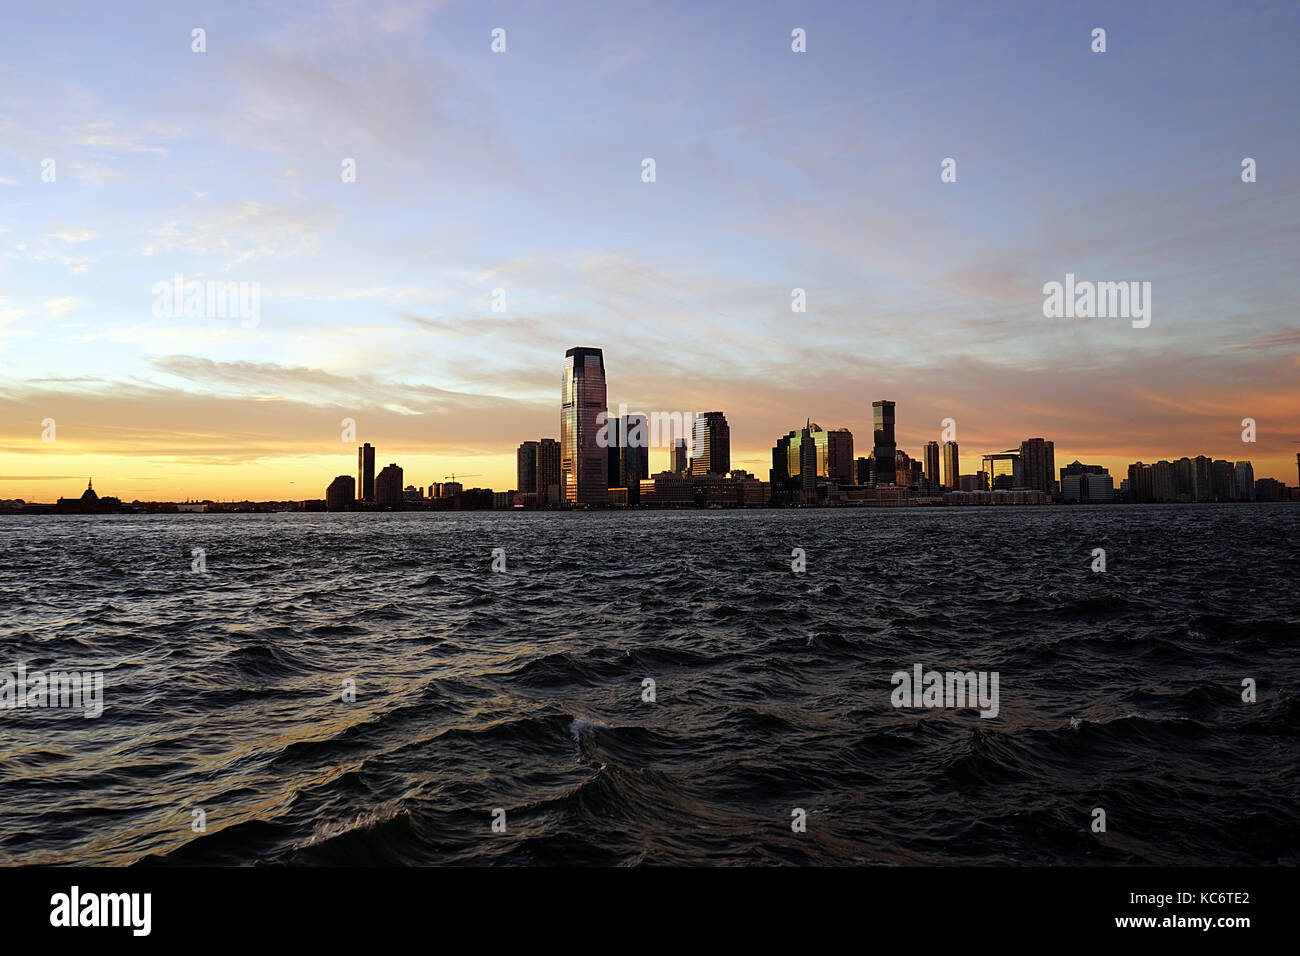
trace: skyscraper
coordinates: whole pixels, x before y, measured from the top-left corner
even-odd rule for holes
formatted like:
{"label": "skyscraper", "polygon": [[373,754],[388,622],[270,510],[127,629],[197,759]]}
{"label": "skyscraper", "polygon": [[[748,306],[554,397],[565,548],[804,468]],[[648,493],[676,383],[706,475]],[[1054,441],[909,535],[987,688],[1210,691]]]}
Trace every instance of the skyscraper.
{"label": "skyscraper", "polygon": [[958,442],[950,440],[945,442],[943,447],[944,465],[944,485],[951,490],[960,490],[960,464]]}
{"label": "skyscraper", "polygon": [[846,485],[855,483],[854,450],[854,439],[851,431],[843,428],[827,431],[827,476],[830,480]]}
{"label": "skyscraper", "polygon": [[600,446],[597,439],[607,401],[603,352],[600,348],[576,347],[566,351],[562,385],[561,444],[561,469],[564,500],[572,504],[605,504],[608,499],[608,461],[606,448]]}
{"label": "skyscraper", "polygon": [[645,415],[633,414],[618,418],[608,418],[608,481],[611,488],[629,488],[629,502],[634,496],[633,488],[639,493],[639,481],[649,478],[648,458],[649,442],[648,420]]}
{"label": "skyscraper", "polygon": [[817,494],[816,487],[816,481],[818,474],[818,460],[817,443],[812,439],[811,425],[809,421],[801,433],[799,471],[802,502],[806,504],[815,503]]}
{"label": "skyscraper", "polygon": [[374,499],[377,507],[400,509],[404,503],[403,488],[403,470],[395,463],[389,463],[374,480]]}
{"label": "skyscraper", "polygon": [[693,445],[690,469],[692,476],[701,476],[709,474],[724,475],[730,471],[730,441],[729,426],[722,411],[698,412],[693,428]]}
{"label": "skyscraper", "polygon": [[537,459],[538,441],[523,441],[517,449],[517,474],[516,491],[520,494],[537,493]]}
{"label": "skyscraper", "polygon": [[[1253,466],[1251,461],[1235,461],[1234,473],[1238,489],[1238,496],[1240,500],[1250,501],[1254,499],[1254,483]],[[1300,464],[1300,456],[1298,456],[1298,464]]]}
{"label": "skyscraper", "polygon": [[874,451],[874,477],[876,485],[896,483],[895,464],[895,402],[886,400],[873,401]]}
{"label": "skyscraper", "polygon": [[536,455],[536,478],[537,500],[539,505],[559,505],[563,486],[562,479],[560,444],[556,439],[544,438],[538,441]]}
{"label": "skyscraper", "polygon": [[933,440],[926,443],[924,451],[924,477],[929,480],[932,492],[937,490],[942,484],[940,473],[940,450],[938,442]]}
{"label": "skyscraper", "polygon": [[1031,488],[1050,494],[1055,490],[1056,469],[1054,463],[1054,443],[1040,438],[1032,438],[1022,441],[1020,448],[1021,478],[1024,487]]}
{"label": "skyscraper", "polygon": [[358,500],[375,501],[375,462],[374,449],[368,442],[358,449],[358,476],[356,488]]}
{"label": "skyscraper", "polygon": [[677,475],[684,475],[688,469],[686,438],[674,438],[671,450],[671,460],[669,471]]}

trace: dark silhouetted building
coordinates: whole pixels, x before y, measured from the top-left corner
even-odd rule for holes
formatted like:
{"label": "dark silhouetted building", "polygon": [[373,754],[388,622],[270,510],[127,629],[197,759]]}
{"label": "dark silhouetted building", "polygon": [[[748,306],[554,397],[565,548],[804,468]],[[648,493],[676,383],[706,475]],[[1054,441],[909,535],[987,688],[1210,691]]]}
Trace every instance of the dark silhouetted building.
{"label": "dark silhouetted building", "polygon": [[1250,501],[1254,500],[1254,478],[1252,461],[1236,461],[1234,469],[1234,473],[1237,485],[1239,500]]}
{"label": "dark silhouetted building", "polygon": [[606,383],[602,349],[576,346],[567,351],[562,383],[561,446],[561,467],[564,500],[571,504],[606,504],[608,497],[608,460],[606,448],[601,447],[597,437],[607,406]]}
{"label": "dark silhouetted building", "polygon": [[848,429],[843,428],[826,431],[826,450],[826,477],[840,484],[848,485],[856,483],[854,460],[854,440],[852,432]]}
{"label": "dark silhouetted building", "polygon": [[536,488],[538,505],[558,506],[562,500],[563,484],[561,465],[560,443],[556,439],[544,438],[537,443],[536,462]]}
{"label": "dark silhouetted building", "polygon": [[896,483],[895,462],[895,402],[886,400],[873,401],[873,430],[874,444],[873,455],[874,463],[873,472],[875,484],[879,485]]}
{"label": "dark silhouetted building", "polygon": [[1255,483],[1255,501],[1278,501],[1287,499],[1287,489],[1283,483],[1271,478],[1260,478]]}
{"label": "dark silhouetted building", "polygon": [[803,503],[807,504],[816,502],[816,480],[818,476],[818,446],[813,437],[812,426],[809,421],[801,433],[801,441],[799,451],[799,473],[801,497]]}
{"label": "dark silhouetted building", "polygon": [[1237,496],[1236,490],[1237,486],[1235,471],[1233,463],[1225,460],[1213,460],[1210,467],[1211,479],[1211,493],[1214,500],[1219,501],[1229,501],[1236,500]]}
{"label": "dark silhouetted building", "polygon": [[340,475],[335,478],[327,488],[325,501],[327,510],[332,511],[343,511],[352,509],[356,496],[356,481],[349,475]]}
{"label": "dark silhouetted building", "polygon": [[1041,491],[1050,495],[1055,491],[1056,481],[1056,471],[1054,461],[1054,443],[1040,438],[1032,438],[1022,441],[1020,448],[1021,486]]}
{"label": "dark silhouetted building", "polygon": [[390,463],[374,478],[374,499],[377,507],[395,509],[401,509],[404,503],[403,488],[403,471],[396,463]]}
{"label": "dark silhouetted building", "polygon": [[375,501],[375,450],[369,443],[365,444],[358,448],[358,475],[356,487],[359,500],[370,501]]}
{"label": "dark silhouetted building", "polygon": [[123,509],[119,498],[107,496],[101,499],[93,489],[93,481],[88,478],[88,487],[78,499],[58,498],[53,510],[57,514],[111,514],[118,513]]}
{"label": "dark silhouetted building", "polygon": [[608,480],[611,488],[626,489],[625,503],[632,505],[637,504],[642,480],[649,478],[648,462],[649,444],[649,434],[648,421],[645,415],[634,414],[608,420],[607,436],[608,442]]}
{"label": "dark silhouetted building", "polygon": [[1060,470],[1060,489],[1063,500],[1072,503],[1085,503],[1108,502],[1114,500],[1114,486],[1112,477],[1104,466],[1084,464],[1076,460]]}
{"label": "dark silhouetted building", "polygon": [[686,438],[674,438],[671,450],[671,462],[668,470],[672,473],[681,476],[685,475],[689,469]]}
{"label": "dark silhouetted building", "polygon": [[517,448],[517,477],[516,490],[522,494],[531,494],[537,492],[537,461],[538,441],[524,441]]}
{"label": "dark silhouetted building", "polygon": [[930,482],[931,490],[936,491],[942,487],[942,480],[940,472],[940,448],[937,441],[930,441],[925,444],[924,455],[924,477]]}
{"label": "dark silhouetted building", "polygon": [[1016,488],[1024,487],[1020,454],[1018,450],[1010,449],[1000,453],[991,453],[982,457],[983,471],[987,473],[991,490],[1012,490]]}
{"label": "dark silhouetted building", "polygon": [[872,481],[872,459],[868,457],[858,457],[856,460],[856,483],[860,485],[869,485]]}

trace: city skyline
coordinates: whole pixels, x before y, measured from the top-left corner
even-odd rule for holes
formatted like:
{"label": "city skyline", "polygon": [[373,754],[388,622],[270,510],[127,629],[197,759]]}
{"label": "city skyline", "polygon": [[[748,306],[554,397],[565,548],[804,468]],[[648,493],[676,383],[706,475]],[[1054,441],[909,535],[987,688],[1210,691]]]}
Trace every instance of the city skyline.
{"label": "city skyline", "polygon": [[[600,342],[607,353],[611,408],[728,410],[734,466],[761,470],[773,438],[811,419],[868,437],[862,404],[883,393],[908,409],[895,441],[916,458],[952,417],[965,461],[1033,435],[1051,436],[1061,457],[1123,467],[1192,452],[1253,460],[1256,475],[1290,482],[1300,429],[1300,334],[1295,329],[1297,131],[1274,118],[1294,114],[1300,84],[1291,44],[1300,11],[1286,5],[1252,12],[1206,4],[1099,5],[1113,42],[1104,56],[1089,51],[1090,22],[1051,8],[790,9],[770,4],[736,6],[721,36],[686,3],[635,12],[587,9],[579,16],[423,2],[344,3],[264,9],[87,10],[71,35],[55,11],[17,8],[0,44],[0,498],[50,500],[91,474],[129,499],[298,498],[340,467],[342,420],[420,483],[463,471],[508,488],[521,436],[553,435],[554,354],[574,342]],[[1151,282],[1149,327],[1113,319],[1045,318],[1043,286],[1073,277]],[[236,282],[257,314],[187,315],[173,285]],[[1205,70],[1206,51],[1250,61],[1251,71]],[[500,25],[511,38],[505,53],[492,53],[490,31]],[[210,41],[202,54],[191,50],[191,30],[201,22]],[[1258,443],[1241,443],[1242,418],[1258,422]],[[807,52],[791,52],[792,27],[807,30]],[[1242,181],[1243,157],[1259,164],[1255,181]],[[944,159],[955,158],[956,180],[940,180]],[[1081,123],[1097,135],[1057,136]]]}

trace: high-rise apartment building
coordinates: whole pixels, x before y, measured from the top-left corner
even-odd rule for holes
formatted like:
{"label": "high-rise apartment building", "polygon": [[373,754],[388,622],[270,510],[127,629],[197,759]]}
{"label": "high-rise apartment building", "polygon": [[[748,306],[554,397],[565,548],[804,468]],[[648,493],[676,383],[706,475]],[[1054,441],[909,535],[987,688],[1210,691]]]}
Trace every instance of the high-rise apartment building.
{"label": "high-rise apartment building", "polygon": [[560,444],[556,439],[545,438],[538,440],[536,455],[536,485],[537,501],[539,505],[559,505],[562,499],[562,477]]}
{"label": "high-rise apartment building", "polygon": [[926,443],[924,450],[924,477],[929,480],[932,490],[936,490],[941,486],[942,482],[940,471],[940,448],[938,442],[933,440]]}
{"label": "high-rise apartment building", "polygon": [[960,462],[958,444],[955,440],[945,441],[943,448],[944,468],[944,486],[952,490],[960,490]]}
{"label": "high-rise apartment building", "polygon": [[569,504],[605,504],[608,499],[608,458],[606,448],[600,446],[597,437],[607,405],[605,370],[602,349],[576,346],[566,351],[562,385],[561,434],[560,438],[563,497]]}
{"label": "high-rise apartment building", "polygon": [[1032,438],[1022,441],[1020,448],[1021,480],[1022,486],[1052,494],[1056,486],[1056,472],[1054,462],[1054,443],[1040,438]]}
{"label": "high-rise apartment building", "polygon": [[1235,461],[1234,468],[1234,476],[1237,488],[1237,496],[1239,500],[1248,501],[1254,500],[1254,478],[1252,461]]}

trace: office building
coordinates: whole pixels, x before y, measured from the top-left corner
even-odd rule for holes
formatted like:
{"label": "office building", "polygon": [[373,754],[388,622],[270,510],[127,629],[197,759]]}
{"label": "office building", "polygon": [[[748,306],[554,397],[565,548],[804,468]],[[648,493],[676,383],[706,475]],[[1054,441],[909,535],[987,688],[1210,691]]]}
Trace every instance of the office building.
{"label": "office building", "polygon": [[852,433],[849,429],[842,428],[826,431],[826,454],[827,478],[840,484],[848,485],[855,483],[854,451],[854,441]]}
{"label": "office building", "polygon": [[545,506],[558,506],[562,499],[562,476],[560,442],[554,439],[544,438],[538,441],[536,464],[536,491],[538,504]]}
{"label": "office building", "polygon": [[375,450],[369,443],[365,444],[358,448],[358,476],[356,486],[358,500],[375,501]]}
{"label": "office building", "polygon": [[896,483],[895,462],[895,402],[886,400],[873,401],[873,431],[874,445],[873,452],[874,466],[873,471],[875,483],[881,485]]}
{"label": "office building", "polygon": [[516,491],[522,494],[532,494],[537,492],[537,463],[538,441],[524,441],[517,448],[517,474]]}
{"label": "office building", "polygon": [[692,452],[690,466],[691,476],[701,476],[709,474],[726,475],[730,470],[730,438],[729,427],[724,414],[720,411],[700,412],[694,422]]}
{"label": "office building", "polygon": [[608,484],[608,459],[606,449],[598,443],[597,437],[607,405],[605,370],[602,349],[576,346],[566,351],[562,384],[561,445],[561,469],[564,500],[570,504],[597,505],[606,503]]}
{"label": "office building", "polygon": [[610,488],[626,489],[625,504],[637,504],[641,480],[649,478],[649,434],[648,421],[645,415],[634,414],[608,420],[607,470]]}

